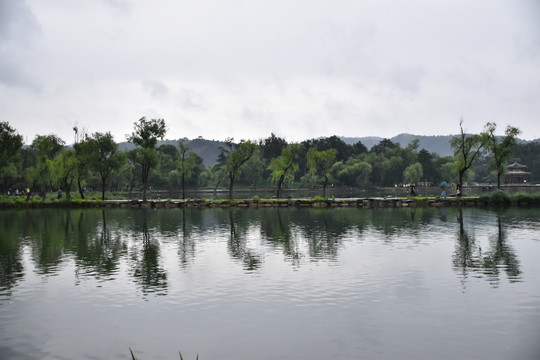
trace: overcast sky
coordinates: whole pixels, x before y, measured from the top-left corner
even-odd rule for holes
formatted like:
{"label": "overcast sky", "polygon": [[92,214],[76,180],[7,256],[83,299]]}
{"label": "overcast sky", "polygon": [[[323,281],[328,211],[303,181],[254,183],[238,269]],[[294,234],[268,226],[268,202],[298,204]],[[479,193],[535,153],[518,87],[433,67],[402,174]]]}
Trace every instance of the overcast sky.
{"label": "overcast sky", "polygon": [[120,143],[132,131],[134,122],[143,117],[165,119],[168,127],[166,138],[261,139],[273,133],[291,142],[332,135],[353,137],[372,136],[391,137],[404,132],[420,135],[446,135],[459,133],[459,119],[463,118],[465,131],[480,132],[487,121],[496,121],[500,134],[508,124],[521,128],[523,139],[540,139],[540,0],[394,0],[151,0],[0,0],[0,107],[3,121],[7,121],[30,143],[36,135],[57,134],[70,144],[74,141],[73,126],[86,129],[89,133],[110,131]]}

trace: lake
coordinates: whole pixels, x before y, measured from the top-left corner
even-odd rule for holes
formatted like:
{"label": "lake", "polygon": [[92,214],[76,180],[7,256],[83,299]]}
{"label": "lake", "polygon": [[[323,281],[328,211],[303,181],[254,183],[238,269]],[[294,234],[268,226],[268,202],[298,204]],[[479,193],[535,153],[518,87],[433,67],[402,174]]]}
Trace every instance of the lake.
{"label": "lake", "polygon": [[138,359],[179,359],[178,351],[187,359],[258,359],[539,359],[540,351],[540,208],[446,208],[360,209],[356,208],[162,209],[25,209],[0,211],[0,359],[131,359],[130,347]]}

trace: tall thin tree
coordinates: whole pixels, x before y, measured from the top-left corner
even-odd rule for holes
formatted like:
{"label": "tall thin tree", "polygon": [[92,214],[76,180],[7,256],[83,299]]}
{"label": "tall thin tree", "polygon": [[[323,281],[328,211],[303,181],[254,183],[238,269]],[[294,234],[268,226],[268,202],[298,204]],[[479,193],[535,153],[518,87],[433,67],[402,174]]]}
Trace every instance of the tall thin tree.
{"label": "tall thin tree", "polygon": [[134,132],[126,139],[135,144],[137,148],[132,154],[133,160],[140,164],[142,168],[142,172],[141,176],[143,187],[143,201],[146,201],[147,197],[147,190],[149,186],[148,178],[149,179],[150,170],[157,165],[158,159],[156,148],[158,138],[162,140],[166,132],[166,127],[164,119],[155,119],[147,120],[146,117],[142,117],[139,121],[134,123]]}
{"label": "tall thin tree", "polygon": [[[457,136],[451,139],[450,144],[454,152],[458,174],[458,186],[462,187],[463,183],[463,178],[466,171],[469,170],[477,157],[481,152],[486,144],[487,140],[486,134],[474,134],[472,135],[466,134],[463,128],[463,119],[460,119],[460,134]],[[460,190],[462,194],[463,192],[462,188]]]}
{"label": "tall thin tree", "polygon": [[501,183],[501,175],[505,173],[508,160],[516,143],[516,138],[521,132],[518,128],[508,125],[505,131],[505,136],[500,139],[495,135],[497,125],[493,122],[488,122],[485,126],[485,131],[487,132],[488,138],[487,147],[493,157],[493,165],[497,174],[497,188],[500,189]]}

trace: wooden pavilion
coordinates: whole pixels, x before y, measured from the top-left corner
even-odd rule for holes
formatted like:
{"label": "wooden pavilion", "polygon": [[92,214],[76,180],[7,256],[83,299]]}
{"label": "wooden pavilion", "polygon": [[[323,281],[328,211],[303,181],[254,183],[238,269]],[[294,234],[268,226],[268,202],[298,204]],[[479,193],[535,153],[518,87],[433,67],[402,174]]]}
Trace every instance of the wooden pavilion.
{"label": "wooden pavilion", "polygon": [[504,184],[510,185],[515,184],[517,185],[528,184],[531,173],[526,171],[527,166],[516,162],[514,162],[508,166],[508,171],[504,177]]}

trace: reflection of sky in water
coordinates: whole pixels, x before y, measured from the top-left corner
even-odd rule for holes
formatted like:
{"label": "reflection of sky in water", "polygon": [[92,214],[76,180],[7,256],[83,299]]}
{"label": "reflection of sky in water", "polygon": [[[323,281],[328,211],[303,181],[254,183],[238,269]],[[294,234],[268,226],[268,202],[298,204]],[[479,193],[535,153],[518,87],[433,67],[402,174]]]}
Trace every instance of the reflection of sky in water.
{"label": "reflection of sky in water", "polygon": [[[96,356],[102,358],[127,358],[130,346],[140,358],[173,358],[179,349],[186,358],[241,358],[371,358],[450,357],[513,358],[540,354],[536,337],[540,330],[540,310],[538,212],[498,212],[465,208],[460,219],[457,209],[450,208],[442,209],[403,209],[381,210],[333,209],[326,211],[280,209],[278,222],[276,210],[203,211],[153,211],[146,214],[146,233],[134,212],[107,212],[108,236],[102,237],[101,213],[93,219],[88,242],[65,239],[63,247],[47,251],[38,235],[29,234],[20,251],[24,274],[0,298],[0,341],[13,356],[31,352],[41,358],[60,356],[72,358]],[[485,259],[502,259],[495,274]],[[508,262],[519,270],[517,276],[508,276]],[[45,259],[48,253],[59,254],[57,258]],[[105,268],[111,256],[115,265]]]}

